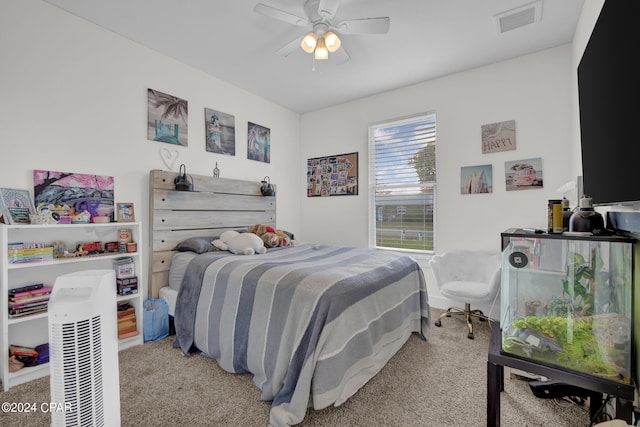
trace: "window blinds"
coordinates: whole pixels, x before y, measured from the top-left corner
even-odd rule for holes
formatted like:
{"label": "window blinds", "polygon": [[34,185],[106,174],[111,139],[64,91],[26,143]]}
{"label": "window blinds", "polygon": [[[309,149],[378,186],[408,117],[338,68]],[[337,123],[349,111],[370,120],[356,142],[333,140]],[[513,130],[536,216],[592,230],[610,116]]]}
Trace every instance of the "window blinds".
{"label": "window blinds", "polygon": [[436,175],[436,114],[424,114],[398,120],[373,125],[369,126],[369,159],[370,209],[369,234],[370,246],[414,250],[433,250],[433,221]]}

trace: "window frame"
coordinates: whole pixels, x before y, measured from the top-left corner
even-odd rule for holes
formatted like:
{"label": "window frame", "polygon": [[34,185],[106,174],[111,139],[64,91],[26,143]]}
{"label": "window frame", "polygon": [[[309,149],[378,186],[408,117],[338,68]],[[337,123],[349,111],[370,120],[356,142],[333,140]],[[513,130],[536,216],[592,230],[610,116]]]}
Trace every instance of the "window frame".
{"label": "window frame", "polygon": [[[396,247],[382,246],[377,246],[377,222],[376,191],[385,185],[377,185],[376,174],[376,147],[375,130],[394,127],[416,122],[434,120],[434,134],[437,134],[437,116],[435,111],[430,111],[368,124],[368,161],[369,165],[368,170],[368,185],[369,189],[368,194],[368,246],[375,249],[414,253],[418,255],[434,255],[436,248],[436,212],[437,190],[437,166],[435,171],[436,177],[433,182],[425,182],[417,184],[424,188],[431,188],[432,194],[432,232],[433,244],[431,250],[423,249],[413,249]],[[401,188],[410,186],[415,188],[416,184],[410,184],[406,186],[398,185],[394,185],[391,187]],[[434,151],[435,161],[437,163],[437,143]],[[434,135],[433,139],[434,145],[437,139]]]}

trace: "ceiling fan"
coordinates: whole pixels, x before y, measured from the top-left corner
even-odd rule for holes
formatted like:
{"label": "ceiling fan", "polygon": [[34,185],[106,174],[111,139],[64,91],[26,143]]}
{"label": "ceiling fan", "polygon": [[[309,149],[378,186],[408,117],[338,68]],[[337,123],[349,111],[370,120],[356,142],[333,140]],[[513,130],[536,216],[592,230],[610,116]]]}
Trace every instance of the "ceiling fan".
{"label": "ceiling fan", "polygon": [[349,61],[350,57],[342,45],[340,34],[385,34],[389,31],[390,23],[390,17],[362,18],[333,22],[340,5],[340,0],[307,0],[304,6],[305,17],[301,17],[291,13],[260,3],[256,4],[253,11],[259,14],[301,27],[307,27],[310,31],[288,43],[277,51],[278,55],[287,56],[300,46],[306,53],[313,53],[314,60],[327,60],[330,53],[339,52],[343,55],[341,62]]}

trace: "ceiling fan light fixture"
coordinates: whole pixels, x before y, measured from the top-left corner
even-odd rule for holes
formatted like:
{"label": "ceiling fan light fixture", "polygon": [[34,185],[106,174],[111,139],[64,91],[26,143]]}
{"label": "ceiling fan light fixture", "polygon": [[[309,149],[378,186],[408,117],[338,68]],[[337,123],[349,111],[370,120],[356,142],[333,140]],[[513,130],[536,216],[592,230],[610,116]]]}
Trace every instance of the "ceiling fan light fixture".
{"label": "ceiling fan light fixture", "polygon": [[313,53],[315,49],[317,44],[318,38],[315,32],[308,32],[303,38],[301,42],[301,47],[305,52],[309,53]]}
{"label": "ceiling fan light fixture", "polygon": [[317,60],[327,60],[328,58],[328,53],[329,53],[325,44],[324,38],[319,38],[314,52],[314,58]]}
{"label": "ceiling fan light fixture", "polygon": [[324,42],[328,51],[332,53],[336,52],[340,47],[341,45],[341,41],[337,34],[331,31],[329,31],[324,34]]}

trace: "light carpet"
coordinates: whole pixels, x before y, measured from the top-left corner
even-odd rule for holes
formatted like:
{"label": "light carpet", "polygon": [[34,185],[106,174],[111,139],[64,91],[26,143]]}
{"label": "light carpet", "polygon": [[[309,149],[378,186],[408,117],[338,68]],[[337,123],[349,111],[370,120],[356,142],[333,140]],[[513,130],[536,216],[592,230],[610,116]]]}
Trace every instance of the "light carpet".
{"label": "light carpet", "polygon": [[[302,426],[422,426],[453,427],[486,426],[486,365],[491,326],[485,322],[475,322],[475,340],[468,340],[463,318],[444,318],[442,327],[431,327],[429,341],[423,341],[416,333],[375,377],[341,406],[308,411]],[[172,347],[173,337],[159,340],[119,352],[121,413],[122,426],[264,426],[268,424],[270,403],[260,401],[260,393],[248,374],[230,374],[219,368],[215,361],[200,355],[184,357],[179,350]],[[562,401],[535,398],[523,378],[505,376],[505,390],[501,396],[501,426],[508,427],[589,427],[588,408]],[[45,377],[28,383],[13,387],[7,392],[0,392],[0,402],[34,402],[37,406],[50,400],[49,378]],[[0,414],[0,426],[50,426],[50,415],[46,413],[4,413]],[[432,308],[433,319],[443,311]]]}

